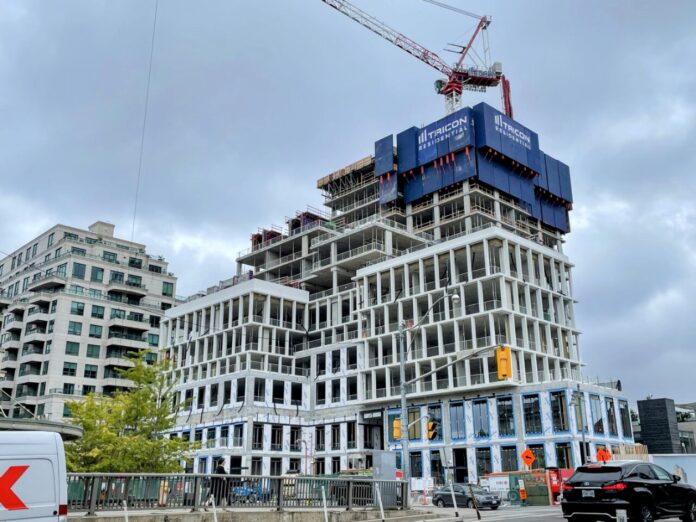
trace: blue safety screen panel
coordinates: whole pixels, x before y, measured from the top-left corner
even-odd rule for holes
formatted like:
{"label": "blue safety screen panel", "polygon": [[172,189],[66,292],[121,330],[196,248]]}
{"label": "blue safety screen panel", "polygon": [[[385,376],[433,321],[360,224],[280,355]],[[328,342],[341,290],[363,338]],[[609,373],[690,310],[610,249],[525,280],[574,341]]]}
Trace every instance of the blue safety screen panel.
{"label": "blue safety screen panel", "polygon": [[399,173],[411,171],[417,167],[417,142],[419,130],[418,127],[412,127],[396,135],[397,137],[397,146],[398,168]]}
{"label": "blue safety screen panel", "polygon": [[380,176],[392,171],[394,163],[393,159],[393,135],[389,135],[375,142],[375,175]]}
{"label": "blue safety screen panel", "polygon": [[426,195],[453,184],[474,176],[476,172],[476,166],[473,154],[465,149],[453,153],[401,175],[404,179],[404,202],[408,204]]}
{"label": "blue safety screen panel", "polygon": [[379,187],[380,204],[385,204],[396,200],[398,196],[398,179],[396,173],[385,175],[380,177],[380,189]]}
{"label": "blue safety screen panel", "polygon": [[475,131],[475,144],[477,148],[488,147],[499,153],[504,157],[527,167],[538,174],[541,169],[541,164],[538,135],[534,132],[487,104],[481,103],[472,108]]}
{"label": "blue safety screen panel", "polygon": [[542,167],[540,174],[535,180],[535,185],[555,196],[572,204],[572,191],[569,168],[566,164],[541,151]]}

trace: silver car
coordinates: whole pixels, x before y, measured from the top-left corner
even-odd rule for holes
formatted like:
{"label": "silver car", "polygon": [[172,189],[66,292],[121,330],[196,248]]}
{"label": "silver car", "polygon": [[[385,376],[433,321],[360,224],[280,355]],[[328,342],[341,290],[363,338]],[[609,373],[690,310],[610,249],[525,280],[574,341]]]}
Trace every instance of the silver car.
{"label": "silver car", "polygon": [[[500,498],[497,494],[491,493],[477,485],[459,484],[453,484],[435,490],[432,496],[432,504],[439,507],[453,507],[452,493],[451,488],[454,487],[454,496],[457,506],[461,507],[465,506],[470,508],[474,508],[474,499],[479,508],[489,508],[495,511],[499,507],[501,502]],[[473,499],[470,492],[473,491]]]}

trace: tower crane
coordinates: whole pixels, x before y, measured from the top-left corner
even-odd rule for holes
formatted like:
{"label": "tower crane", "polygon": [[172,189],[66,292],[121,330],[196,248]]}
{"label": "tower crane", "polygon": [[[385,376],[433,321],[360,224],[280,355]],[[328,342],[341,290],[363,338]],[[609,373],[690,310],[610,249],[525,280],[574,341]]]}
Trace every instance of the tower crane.
{"label": "tower crane", "polygon": [[[451,66],[435,53],[395,30],[373,16],[358,8],[346,0],[320,0],[333,8],[445,75],[446,79],[438,79],[435,83],[436,92],[445,96],[446,110],[448,114],[461,107],[461,98],[464,90],[485,92],[487,88],[500,85],[504,112],[512,119],[513,113],[511,102],[510,83],[502,72],[501,62],[490,63],[487,42],[487,29],[491,22],[490,16],[479,16],[435,0],[424,0],[430,3],[474,18],[479,21],[467,44],[457,51],[459,56],[455,64]],[[463,61],[475,53],[473,46],[478,36],[483,39],[485,47],[481,65],[466,66]]]}

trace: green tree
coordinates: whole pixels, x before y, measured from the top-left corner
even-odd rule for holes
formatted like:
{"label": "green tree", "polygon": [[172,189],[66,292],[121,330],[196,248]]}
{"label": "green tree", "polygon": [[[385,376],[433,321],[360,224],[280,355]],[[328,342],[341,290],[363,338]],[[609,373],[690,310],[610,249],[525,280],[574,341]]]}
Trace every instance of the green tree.
{"label": "green tree", "polygon": [[133,382],[133,387],[125,391],[116,392],[113,396],[98,396],[91,393],[85,400],[68,403],[72,417],[71,422],[83,428],[84,433],[82,438],[65,445],[68,469],[74,472],[166,473],[180,470],[180,462],[192,447],[188,441],[164,437],[162,433],[174,427],[175,415],[173,408],[173,385],[168,378],[168,365],[165,361],[148,364],[145,353],[139,358],[133,360],[135,366],[121,372],[122,377]]}

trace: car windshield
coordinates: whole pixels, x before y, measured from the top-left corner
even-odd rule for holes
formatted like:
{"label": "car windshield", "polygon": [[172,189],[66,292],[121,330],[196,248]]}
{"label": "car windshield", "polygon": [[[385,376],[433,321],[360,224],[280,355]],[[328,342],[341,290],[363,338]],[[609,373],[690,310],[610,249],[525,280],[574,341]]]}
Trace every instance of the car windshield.
{"label": "car windshield", "polygon": [[622,472],[621,468],[603,466],[601,467],[583,467],[578,469],[575,474],[571,476],[570,480],[574,482],[599,482],[603,483],[616,481],[620,479]]}

